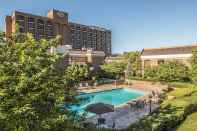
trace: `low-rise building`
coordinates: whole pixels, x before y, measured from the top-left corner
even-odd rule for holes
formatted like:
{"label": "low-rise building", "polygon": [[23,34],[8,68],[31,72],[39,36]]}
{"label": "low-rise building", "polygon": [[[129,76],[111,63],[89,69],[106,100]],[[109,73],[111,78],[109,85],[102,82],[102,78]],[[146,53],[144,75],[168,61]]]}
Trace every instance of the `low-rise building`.
{"label": "low-rise building", "polygon": [[104,62],[105,56],[105,55],[104,51],[94,51],[90,49],[77,50],[73,50],[71,46],[67,45],[61,45],[57,46],[57,48],[51,48],[50,52],[52,53],[55,52],[61,53],[66,55],[66,57],[61,60],[59,64],[61,66],[59,67],[64,67],[66,65],[76,64],[83,65],[89,65],[93,67],[95,68],[93,69],[98,69],[100,65]]}
{"label": "low-rise building", "polygon": [[185,46],[169,47],[161,48],[157,48],[143,49],[140,56],[142,65],[142,74],[144,74],[144,72],[145,68],[157,66],[160,64],[164,63],[166,61],[170,61],[175,60],[183,63],[188,66],[190,66],[190,59],[192,56],[192,50],[195,48],[197,48],[197,45],[189,45]]}
{"label": "low-rise building", "polygon": [[105,57],[105,53],[103,51],[99,51],[85,50],[78,50],[80,51],[75,50],[71,50],[69,53],[69,64],[88,64],[92,66],[96,69],[104,62]]}
{"label": "low-rise building", "polygon": [[105,62],[106,63],[113,63],[116,62],[114,63],[119,62],[123,62],[124,61],[124,57],[120,54],[113,54],[113,55],[106,57]]}

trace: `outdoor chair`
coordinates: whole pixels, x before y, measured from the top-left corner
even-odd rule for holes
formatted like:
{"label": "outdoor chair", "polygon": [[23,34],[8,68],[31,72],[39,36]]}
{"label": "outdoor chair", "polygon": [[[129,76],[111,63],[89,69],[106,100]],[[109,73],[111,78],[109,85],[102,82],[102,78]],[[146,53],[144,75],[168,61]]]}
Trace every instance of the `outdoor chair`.
{"label": "outdoor chair", "polygon": [[106,122],[105,118],[99,118],[98,117],[97,122],[98,120],[97,127],[106,127],[107,126],[105,122]]}
{"label": "outdoor chair", "polygon": [[88,87],[89,87],[89,85],[86,81],[85,86]]}
{"label": "outdoor chair", "polygon": [[82,88],[83,86],[83,84],[81,83],[79,83],[79,87]]}
{"label": "outdoor chair", "polygon": [[135,111],[136,107],[136,102],[135,101],[132,101],[127,103],[130,107],[131,112],[132,111]]}
{"label": "outdoor chair", "polygon": [[98,118],[98,125],[105,124],[105,118]]}
{"label": "outdoor chair", "polygon": [[143,110],[145,107],[145,102],[141,100],[136,102],[136,107],[135,105],[137,112],[143,111]]}

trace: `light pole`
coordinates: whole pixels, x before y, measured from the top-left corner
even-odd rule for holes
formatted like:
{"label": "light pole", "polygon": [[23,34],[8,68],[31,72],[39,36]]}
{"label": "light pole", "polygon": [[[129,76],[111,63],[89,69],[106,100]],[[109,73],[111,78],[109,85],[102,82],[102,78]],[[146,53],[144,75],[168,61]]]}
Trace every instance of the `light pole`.
{"label": "light pole", "polygon": [[150,93],[149,98],[149,113],[153,112],[152,111],[152,95]]}

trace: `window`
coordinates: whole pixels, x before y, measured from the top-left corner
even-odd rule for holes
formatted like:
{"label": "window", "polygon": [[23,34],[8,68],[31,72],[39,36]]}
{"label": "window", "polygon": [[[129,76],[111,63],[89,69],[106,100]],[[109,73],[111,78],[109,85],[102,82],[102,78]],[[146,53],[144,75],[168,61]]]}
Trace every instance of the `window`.
{"label": "window", "polygon": [[165,61],[163,60],[158,60],[158,65],[163,64],[164,64]]}

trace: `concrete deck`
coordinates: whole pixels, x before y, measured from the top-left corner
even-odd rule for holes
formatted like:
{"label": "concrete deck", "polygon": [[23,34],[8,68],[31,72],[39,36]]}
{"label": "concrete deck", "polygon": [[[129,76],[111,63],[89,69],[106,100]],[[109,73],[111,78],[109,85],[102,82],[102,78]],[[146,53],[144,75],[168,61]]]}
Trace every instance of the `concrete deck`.
{"label": "concrete deck", "polygon": [[[103,114],[102,117],[106,119],[106,124],[104,125],[108,128],[112,128],[113,123],[115,123],[115,128],[118,129],[122,129],[127,127],[131,124],[136,122],[138,120],[149,114],[149,105],[146,105],[144,109],[140,112],[131,110],[131,109],[127,103],[123,104],[123,105],[116,107],[114,112]],[[167,86],[160,83],[156,83],[145,81],[132,80],[130,85],[122,84],[115,85],[114,83],[110,84],[105,84],[97,86],[85,88],[81,88],[81,89],[77,91],[82,92],[88,93],[101,91],[114,89],[119,88],[128,88],[132,89],[139,90],[149,93],[153,91],[158,92],[156,93],[160,93],[164,92],[162,90],[166,88],[167,88]],[[90,118],[87,118],[86,122],[97,124],[97,120],[98,116],[94,116]],[[156,109],[160,105],[154,104],[152,106],[152,110]],[[146,95],[145,97],[147,97]],[[140,99],[139,97],[138,99]]]}
{"label": "concrete deck", "polygon": [[131,80],[130,83],[131,83],[130,85],[126,84],[118,84],[116,85],[115,83],[109,84],[105,84],[97,86],[83,87],[78,90],[79,92],[83,92],[88,93],[101,91],[114,89],[119,88],[127,88],[139,90],[147,92],[153,92],[151,91],[159,92],[163,92],[161,91],[167,87],[167,85],[164,85],[160,83],[155,83],[147,81],[141,81],[135,80]]}
{"label": "concrete deck", "polygon": [[[106,122],[105,126],[103,127],[108,128],[112,128],[113,124],[114,123],[115,123],[115,127],[113,128],[119,129],[123,129],[127,127],[131,124],[134,123],[145,116],[149,114],[149,105],[148,105],[141,111],[135,111],[131,110],[131,108],[127,107],[129,108],[119,108],[117,109],[113,112],[102,114],[101,118],[105,118]],[[87,119],[86,122],[90,122],[96,124],[97,124],[97,120],[99,116],[98,115]],[[153,104],[152,106],[152,110],[155,110],[158,106],[159,105]]]}

